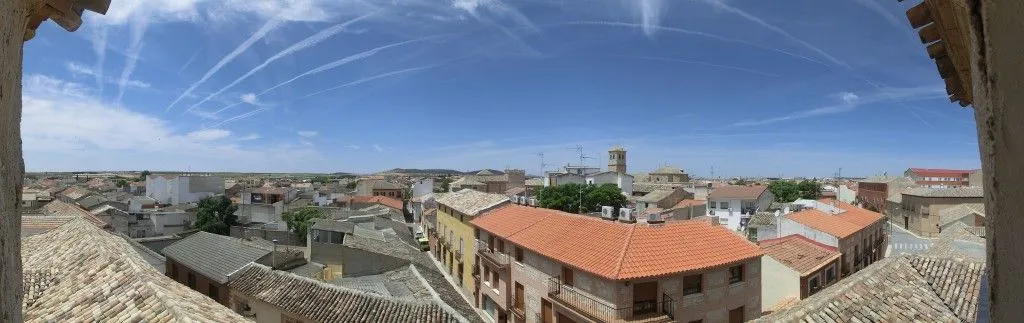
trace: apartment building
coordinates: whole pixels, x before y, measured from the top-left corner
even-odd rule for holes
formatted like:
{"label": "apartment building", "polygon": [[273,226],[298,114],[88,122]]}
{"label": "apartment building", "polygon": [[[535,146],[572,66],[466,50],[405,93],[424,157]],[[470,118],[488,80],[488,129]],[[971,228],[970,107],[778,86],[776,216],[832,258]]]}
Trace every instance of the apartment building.
{"label": "apartment building", "polygon": [[731,230],[745,230],[746,224],[756,212],[765,211],[771,204],[774,199],[774,195],[768,190],[766,185],[745,186],[735,185],[716,187],[707,197],[707,216],[712,217],[717,217],[721,223],[726,224]]}
{"label": "apartment building", "polygon": [[887,238],[883,230],[885,223],[884,217],[879,213],[840,202],[831,201],[833,207],[809,208],[783,216],[778,218],[778,236],[783,237],[795,234],[803,236],[825,245],[837,248],[841,254],[840,259],[840,272],[843,277],[857,271],[878,260],[883,258],[887,244]]}
{"label": "apartment building", "polygon": [[902,176],[875,176],[858,182],[856,197],[856,201],[868,209],[885,214],[887,214],[888,205],[888,201],[900,195],[903,190],[916,185],[911,178]]}
{"label": "apartment building", "polygon": [[966,204],[976,205],[984,203],[982,187],[934,188],[928,188],[922,187],[910,189],[903,192],[899,208],[893,210],[889,217],[896,223],[918,235],[929,237],[937,236],[941,231],[941,227],[944,223],[941,218],[941,214],[944,210]]}
{"label": "apartment building", "polygon": [[356,188],[357,195],[364,196],[385,196],[399,199],[403,199],[404,194],[402,185],[400,185],[383,180],[360,180],[357,185],[357,190]]}
{"label": "apartment building", "polygon": [[145,189],[146,195],[154,199],[160,203],[174,205],[181,204],[194,203],[205,197],[223,194],[225,190],[223,178],[214,176],[187,176],[165,175],[149,175],[146,179]]}
{"label": "apartment building", "polygon": [[472,276],[481,283],[475,296],[480,308],[496,322],[739,322],[759,317],[761,311],[761,251],[758,247],[720,226],[708,221],[688,221],[631,223],[577,215],[555,210],[506,204],[470,221],[475,228],[478,264]]}
{"label": "apartment building", "polygon": [[438,206],[436,214],[436,235],[428,238],[438,242],[430,244],[438,247],[433,249],[435,257],[442,263],[445,270],[455,281],[465,295],[470,296],[476,288],[472,273],[476,265],[476,246],[474,242],[475,236],[470,221],[484,212],[509,203],[508,197],[502,194],[496,194],[486,193],[470,189],[464,189],[457,192],[438,194],[436,201]]}
{"label": "apartment building", "polygon": [[914,180],[916,184],[924,187],[935,188],[948,188],[965,187],[970,185],[970,176],[975,170],[945,169],[910,168],[905,171],[904,175]]}

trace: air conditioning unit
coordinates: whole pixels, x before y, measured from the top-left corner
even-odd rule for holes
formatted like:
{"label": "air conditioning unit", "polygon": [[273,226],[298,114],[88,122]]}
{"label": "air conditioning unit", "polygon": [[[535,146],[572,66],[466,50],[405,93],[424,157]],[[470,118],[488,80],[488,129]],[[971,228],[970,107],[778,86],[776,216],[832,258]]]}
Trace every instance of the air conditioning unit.
{"label": "air conditioning unit", "polygon": [[602,214],[602,218],[610,220],[614,220],[615,218],[614,211],[614,207],[610,206],[601,206],[602,210],[601,212]]}
{"label": "air conditioning unit", "polygon": [[519,196],[519,204],[525,205],[529,204],[528,203],[527,197],[523,196]]}
{"label": "air conditioning unit", "polygon": [[655,213],[651,213],[647,215],[647,223],[659,223],[664,222],[663,218],[662,218],[661,214]]}
{"label": "air conditioning unit", "polygon": [[529,198],[528,201],[528,205],[531,206],[536,207],[538,202],[536,198]]}
{"label": "air conditioning unit", "polygon": [[632,212],[633,210],[629,208],[620,208],[619,213],[618,220],[624,222],[631,222],[631,223],[636,221],[634,216]]}
{"label": "air conditioning unit", "polygon": [[513,196],[515,195],[511,196],[510,195],[509,199],[512,203],[517,204],[518,204],[518,196]]}

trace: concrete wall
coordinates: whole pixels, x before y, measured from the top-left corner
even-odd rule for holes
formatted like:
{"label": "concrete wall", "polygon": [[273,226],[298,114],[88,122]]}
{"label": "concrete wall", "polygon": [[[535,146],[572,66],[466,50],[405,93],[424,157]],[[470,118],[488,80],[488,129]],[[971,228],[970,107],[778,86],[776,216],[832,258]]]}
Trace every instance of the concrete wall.
{"label": "concrete wall", "polygon": [[[883,232],[883,227],[885,222],[881,220],[871,225],[867,226],[863,229],[839,240],[837,246],[843,255],[843,262],[840,269],[849,269],[849,273],[851,274],[884,257],[885,249],[888,243]],[[874,253],[865,256],[865,250],[874,250]],[[876,243],[878,237],[882,237],[884,241],[880,244]],[[858,255],[861,259],[860,265],[856,262]]]}
{"label": "concrete wall", "polygon": [[[923,197],[908,195],[903,195],[900,212],[900,216],[905,217],[909,220],[909,230],[918,235],[929,237],[934,237],[938,235],[940,230],[938,226],[940,222],[939,212],[946,209],[957,206],[964,203],[983,203],[983,198],[941,198]],[[903,218],[898,218],[893,221],[902,222]]]}
{"label": "concrete wall", "polygon": [[839,185],[837,191],[837,199],[842,202],[850,204],[854,204],[856,200],[856,194],[857,192],[849,188],[845,185]]}
{"label": "concrete wall", "polygon": [[366,251],[362,250],[334,244],[312,243],[314,248],[327,246],[329,248],[336,248],[337,254],[341,257],[342,277],[354,277],[379,274],[409,265],[409,261],[398,258]]}
{"label": "concrete wall", "polygon": [[659,293],[668,293],[675,299],[676,307],[675,321],[680,322],[689,322],[695,320],[702,320],[706,322],[727,322],[729,310],[744,306],[745,320],[749,320],[759,317],[762,310],[761,303],[762,282],[761,263],[760,258],[756,258],[744,263],[745,278],[743,282],[728,284],[728,266],[713,268],[702,272],[704,293],[684,296],[681,295],[683,274],[661,282]]}
{"label": "concrete wall", "polygon": [[[181,264],[174,261],[173,259],[167,258],[165,262],[165,275],[173,279],[183,285],[189,287],[214,300],[223,305],[228,305],[229,297],[229,288],[224,284],[220,284],[213,280]],[[196,283],[195,287],[188,286],[188,274],[194,274]],[[211,287],[217,287],[217,294],[211,296]]]}
{"label": "concrete wall", "polygon": [[777,222],[778,232],[778,236],[782,237],[794,234],[798,234],[818,242],[834,247],[839,247],[839,242],[836,237],[818,230],[809,227],[801,223],[789,219],[784,216],[780,216]]}
{"label": "concrete wall", "polygon": [[786,265],[776,260],[770,256],[766,255],[761,258],[762,270],[762,281],[769,282],[767,288],[763,287],[761,291],[761,306],[763,310],[770,309],[782,299],[788,297],[795,297],[799,298],[801,294],[801,290],[800,274]]}

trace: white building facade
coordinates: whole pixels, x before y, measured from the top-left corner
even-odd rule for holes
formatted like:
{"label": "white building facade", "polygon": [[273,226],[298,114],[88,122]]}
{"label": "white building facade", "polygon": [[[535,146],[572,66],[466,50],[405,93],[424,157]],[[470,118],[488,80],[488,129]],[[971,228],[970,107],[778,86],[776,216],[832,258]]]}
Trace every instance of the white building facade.
{"label": "white building facade", "polygon": [[151,197],[161,204],[177,205],[197,202],[203,198],[220,194],[224,194],[224,181],[221,177],[207,176],[156,176],[152,175],[147,177],[146,182],[146,196]]}

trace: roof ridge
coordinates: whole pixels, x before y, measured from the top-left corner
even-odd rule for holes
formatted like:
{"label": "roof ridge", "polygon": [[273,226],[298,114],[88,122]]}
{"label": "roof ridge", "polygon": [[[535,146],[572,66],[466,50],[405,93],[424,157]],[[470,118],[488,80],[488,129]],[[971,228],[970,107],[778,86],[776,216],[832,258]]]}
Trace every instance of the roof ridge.
{"label": "roof ridge", "polygon": [[631,244],[631,241],[637,225],[633,225],[629,227],[626,239],[624,239],[625,245],[620,252],[618,256],[618,262],[614,270],[614,277],[616,278],[620,277],[622,266],[623,261],[624,263],[625,256]]}

